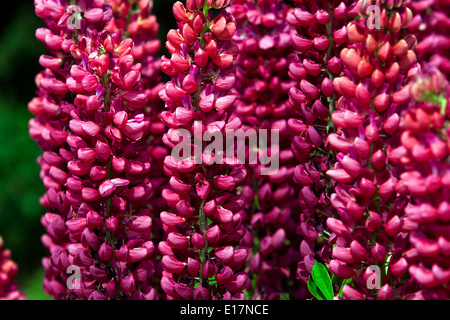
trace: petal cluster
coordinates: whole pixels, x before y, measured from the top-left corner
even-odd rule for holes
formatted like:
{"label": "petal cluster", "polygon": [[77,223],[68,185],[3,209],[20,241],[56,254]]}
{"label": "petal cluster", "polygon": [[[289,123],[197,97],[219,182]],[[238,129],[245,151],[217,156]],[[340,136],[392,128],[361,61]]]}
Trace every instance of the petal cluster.
{"label": "petal cluster", "polygon": [[414,16],[408,28],[410,32],[415,34],[418,39],[416,50],[420,63],[425,62],[429,65],[437,68],[450,80],[450,60],[449,56],[450,50],[450,6],[446,0],[418,1],[408,0],[405,5],[413,12]]}

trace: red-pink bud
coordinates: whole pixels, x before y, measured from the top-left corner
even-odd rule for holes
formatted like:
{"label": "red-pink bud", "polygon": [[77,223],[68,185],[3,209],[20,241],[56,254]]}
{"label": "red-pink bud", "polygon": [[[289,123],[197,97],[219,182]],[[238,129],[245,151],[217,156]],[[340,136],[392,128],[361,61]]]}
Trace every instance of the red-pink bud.
{"label": "red-pink bud", "polygon": [[387,158],[385,153],[380,149],[373,153],[373,154],[371,158],[371,161],[374,167],[378,170],[380,170],[385,167]]}
{"label": "red-pink bud", "polygon": [[152,221],[151,217],[147,216],[138,216],[138,217],[128,223],[127,227],[134,231],[139,232],[145,232],[150,231],[152,225]]}
{"label": "red-pink bud", "polygon": [[327,227],[333,232],[337,234],[339,236],[343,236],[344,233],[350,233],[350,231],[347,226],[345,226],[343,222],[337,219],[333,218],[328,218],[326,222]]}
{"label": "red-pink bud", "polygon": [[198,233],[194,233],[191,237],[191,242],[194,247],[200,250],[205,246],[206,242],[205,238],[201,235]]}
{"label": "red-pink bud", "polygon": [[421,267],[414,265],[413,265],[409,267],[409,272],[414,279],[421,285],[427,287],[433,287],[439,284],[438,283],[431,270]]}
{"label": "red-pink bud", "polygon": [[121,289],[125,292],[131,292],[135,290],[136,288],[136,283],[133,274],[129,274],[120,281],[120,285]]}
{"label": "red-pink bud", "polygon": [[218,225],[214,225],[214,226],[208,229],[206,233],[206,237],[209,243],[214,243],[216,242],[220,239],[221,233],[220,229]]}
{"label": "red-pink bud", "polygon": [[359,262],[365,260],[367,257],[367,251],[360,243],[355,240],[353,240],[350,245],[350,251],[353,258],[356,262]]}
{"label": "red-pink bud", "polygon": [[226,263],[229,263],[233,258],[234,250],[232,246],[228,246],[226,247],[225,247],[218,249],[215,250],[215,255],[219,261]]}
{"label": "red-pink bud", "polygon": [[333,169],[327,171],[326,174],[336,181],[342,183],[350,183],[352,182],[354,178],[350,175],[343,169]]}
{"label": "red-pink bud", "polygon": [[370,94],[366,87],[361,83],[359,83],[356,88],[355,95],[358,101],[361,105],[368,105],[370,104],[372,99]]}
{"label": "red-pink bud", "polygon": [[332,255],[334,258],[346,263],[353,263],[354,261],[354,259],[350,251],[350,248],[347,248],[336,246],[332,248]]}
{"label": "red-pink bud", "polygon": [[99,258],[103,261],[108,261],[112,258],[113,254],[113,250],[111,246],[105,242],[100,246],[99,251]]}
{"label": "red-pink bud", "polygon": [[172,248],[182,250],[186,249],[189,244],[190,239],[187,237],[179,233],[174,232],[170,232],[167,237],[167,241]]}
{"label": "red-pink bud", "polygon": [[385,61],[391,56],[392,50],[391,46],[389,42],[385,42],[379,49],[378,51],[378,55],[381,61]]}
{"label": "red-pink bud", "polygon": [[161,211],[160,218],[162,223],[168,226],[173,226],[182,225],[185,223],[185,219],[182,217],[177,216],[176,214],[164,211],[162,213]]}
{"label": "red-pink bud", "polygon": [[355,289],[349,286],[351,285],[347,284],[343,286],[342,293],[347,300],[365,300],[365,296],[361,293]]}
{"label": "red-pink bud", "polygon": [[379,300],[392,300],[394,293],[393,289],[387,284],[386,284],[380,288],[377,294],[378,301]]}
{"label": "red-pink bud", "polygon": [[397,236],[400,230],[401,225],[401,221],[399,217],[397,215],[393,217],[386,223],[385,228],[386,233],[390,236],[393,237]]}
{"label": "red-pink bud", "polygon": [[106,219],[106,227],[113,232],[117,231],[117,230],[119,226],[119,222],[117,218],[113,216]]}
{"label": "red-pink bud", "polygon": [[180,274],[184,271],[186,264],[177,260],[174,256],[166,255],[162,257],[161,263],[164,269],[169,272],[172,273]]}
{"label": "red-pink bud", "polygon": [[220,272],[215,275],[215,278],[218,283],[219,284],[221,285],[229,283],[233,280],[233,276],[234,274],[232,270],[229,266],[225,266]]}
{"label": "red-pink bud", "polygon": [[104,17],[103,10],[100,8],[90,8],[92,9],[88,9],[84,14],[84,18],[90,23],[97,23],[103,20],[103,15]]}
{"label": "red-pink bud", "polygon": [[188,256],[187,270],[190,275],[194,277],[199,275],[199,273],[201,266],[200,262],[196,260],[189,257]]}
{"label": "red-pink bud", "polygon": [[346,279],[351,278],[354,274],[354,270],[345,263],[335,259],[331,259],[329,263],[329,267],[331,272],[332,272],[337,276],[341,278]]}
{"label": "red-pink bud", "polygon": [[369,232],[374,232],[379,228],[381,227],[382,221],[382,220],[379,214],[375,212],[371,211],[369,211],[369,218],[366,222],[365,225]]}
{"label": "red-pink bud", "polygon": [[385,93],[381,93],[374,98],[374,105],[378,112],[382,113],[383,112],[388,108],[390,102],[389,97],[389,95]]}
{"label": "red-pink bud", "polygon": [[204,278],[210,278],[215,276],[216,270],[215,265],[214,265],[208,260],[207,260],[204,265],[202,269],[201,273]]}
{"label": "red-pink bud", "polygon": [[378,262],[383,263],[385,259],[387,253],[386,248],[382,245],[376,242],[374,247],[372,247],[371,252],[374,259]]}
{"label": "red-pink bud", "polygon": [[313,41],[304,37],[297,35],[299,34],[294,34],[292,37],[293,44],[294,48],[300,52],[305,52],[311,49],[313,45]]}
{"label": "red-pink bud", "polygon": [[401,277],[407,272],[408,268],[408,263],[405,258],[402,257],[397,261],[396,262],[391,264],[389,270],[391,271],[394,276]]}
{"label": "red-pink bud", "polygon": [[339,75],[339,72],[340,74],[342,68],[342,64],[341,60],[337,57],[332,57],[327,63],[328,68],[332,74],[333,73],[335,75]]}

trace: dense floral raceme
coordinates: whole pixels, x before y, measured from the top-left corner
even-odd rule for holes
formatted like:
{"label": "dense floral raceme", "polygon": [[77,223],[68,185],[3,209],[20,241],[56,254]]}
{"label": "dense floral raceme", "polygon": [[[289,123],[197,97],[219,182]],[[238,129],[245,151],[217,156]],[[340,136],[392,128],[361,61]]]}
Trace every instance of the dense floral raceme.
{"label": "dense floral raceme", "polygon": [[[171,55],[170,59],[162,57],[162,70],[172,77],[159,94],[166,103],[167,110],[161,113],[162,120],[169,128],[164,138],[165,144],[174,150],[164,161],[164,170],[170,178],[170,186],[161,193],[171,210],[162,212],[160,217],[168,240],[159,243],[164,271],[161,284],[169,299],[246,299],[243,290],[249,286],[249,279],[242,267],[247,258],[247,250],[239,247],[239,242],[245,234],[246,229],[242,222],[241,212],[245,205],[245,197],[237,193],[237,188],[244,183],[247,174],[244,166],[219,148],[208,150],[206,141],[213,139],[224,146],[227,129],[240,129],[241,121],[232,115],[233,105],[238,97],[231,92],[236,80],[236,70],[234,62],[238,53],[238,46],[231,40],[236,30],[235,18],[223,9],[231,1],[187,1],[185,6],[180,2],[174,3],[173,12],[178,21],[178,29],[168,31],[166,47]],[[212,9],[222,9],[220,14],[214,17]],[[182,152],[175,150],[180,144],[186,146]]]}
{"label": "dense floral raceme", "polygon": [[416,49],[419,63],[425,62],[429,65],[439,68],[442,73],[446,76],[449,81],[450,77],[450,1],[446,0],[408,0],[406,4],[414,14],[414,17],[407,29],[418,38],[418,43]]}
{"label": "dense floral raceme", "polygon": [[103,1],[79,1],[76,6],[36,0],[36,13],[46,23],[46,28],[39,28],[36,32],[37,39],[45,43],[50,55],[41,55],[40,64],[46,69],[37,76],[38,96],[29,103],[29,109],[35,116],[30,122],[30,134],[44,151],[40,159],[41,177],[47,190],[40,203],[48,210],[41,220],[47,232],[42,239],[44,245],[50,252],[50,257],[42,259],[46,274],[43,286],[46,293],[58,299],[154,299],[159,297],[150,283],[155,270],[151,257],[155,248],[150,238],[152,223],[152,208],[148,201],[152,196],[151,170],[153,151],[150,135],[161,133],[161,127],[152,125],[152,111],[148,103],[152,87],[142,88],[141,71],[152,69],[134,61],[133,41],[129,37],[123,40],[121,32],[104,31],[105,26],[113,17],[112,7]]}
{"label": "dense floral raceme", "polygon": [[5,248],[3,239],[0,236],[0,300],[24,300],[25,296],[23,292],[18,291],[18,286],[15,282],[15,280],[18,270],[17,264],[11,260],[11,251]]}
{"label": "dense floral raceme", "polygon": [[426,73],[420,75],[411,88],[411,93],[413,97],[410,108],[402,115],[400,126],[402,132],[400,149],[402,154],[399,159],[406,169],[401,175],[397,188],[398,192],[409,195],[412,200],[405,209],[406,216],[418,224],[418,228],[412,232],[409,239],[416,252],[416,257],[409,267],[409,274],[422,286],[421,299],[431,299],[448,300],[450,296],[449,284],[450,280],[450,146],[450,108],[449,99],[450,87],[443,74],[435,70],[426,69]]}
{"label": "dense floral raceme", "polygon": [[[338,214],[327,219],[326,224],[336,237],[329,266],[331,272],[344,279],[351,278],[353,283],[344,286],[343,293],[345,299],[386,299],[401,298],[413,293],[410,288],[411,281],[403,281],[403,277],[407,271],[408,261],[413,254],[409,248],[408,233],[417,227],[417,223],[402,214],[408,200],[396,194],[395,187],[400,169],[392,165],[399,152],[393,151],[399,143],[399,114],[406,106],[410,98],[409,81],[419,68],[414,51],[417,39],[407,31],[413,13],[400,1],[372,3],[361,1],[356,6],[362,18],[347,24],[348,47],[341,51],[340,55],[345,73],[333,81],[336,92],[341,96],[331,117],[337,131],[328,136],[328,142],[336,153],[336,162],[333,168],[325,173],[334,180],[334,192],[330,197],[332,206],[337,210]],[[378,25],[371,25],[372,16],[368,16],[368,7],[373,4],[381,8]],[[375,279],[381,285],[380,289],[373,285]]]}
{"label": "dense floral raceme", "polygon": [[[89,300],[292,300],[317,299],[355,300],[450,299],[450,24],[450,0],[189,0],[170,3],[176,23],[163,37],[150,0],[34,0],[35,13],[45,23],[34,35],[49,51],[38,59],[43,70],[34,78],[38,91],[27,107],[34,117],[29,121],[29,133],[44,153],[38,158],[41,179],[46,190],[39,203],[47,210],[40,220],[46,231],[41,240],[49,254],[41,260],[45,271],[42,290],[54,299]],[[0,238],[0,299],[25,299],[15,282],[17,268]],[[326,296],[321,290],[316,265],[328,271],[331,283]],[[167,39],[163,48],[158,37]]]}
{"label": "dense floral raceme", "polygon": [[[153,1],[147,0],[132,1],[124,0],[106,0],[112,7],[114,15],[104,28],[112,33],[120,29],[123,39],[130,37],[133,41],[132,55],[136,62],[142,65],[140,82],[143,90],[146,92],[148,100],[145,111],[150,117],[150,140],[148,146],[152,159],[151,164],[152,168],[149,173],[152,185],[153,195],[147,202],[152,218],[152,240],[155,244],[162,240],[164,235],[159,217],[160,212],[167,209],[166,203],[161,196],[162,189],[168,182],[168,178],[163,171],[163,161],[168,152],[168,148],[162,143],[162,137],[166,129],[160,118],[160,114],[163,110],[165,104],[159,97],[159,92],[163,87],[160,63],[161,59],[157,54],[160,50],[161,44],[157,38],[159,27],[156,16],[152,14]],[[155,261],[156,272],[152,280],[156,286],[159,286],[159,279],[161,275],[160,258]]]}
{"label": "dense floral raceme", "polygon": [[[269,166],[261,164],[248,165],[248,182],[243,189],[243,194],[248,198],[247,217],[243,220],[248,226],[248,230],[242,242],[242,246],[248,246],[250,271],[253,279],[250,295],[252,299],[279,299],[283,296],[295,299],[303,296],[305,287],[299,288],[295,276],[299,254],[299,244],[295,226],[298,224],[298,201],[295,196],[299,191],[292,179],[295,161],[291,148],[291,135],[287,127],[287,121],[294,111],[288,100],[289,89],[297,83],[288,76],[289,64],[295,57],[292,45],[292,35],[294,30],[285,19],[290,7],[281,1],[233,1],[231,11],[236,20],[237,30],[234,40],[238,44],[240,53],[236,63],[238,67],[235,87],[238,97],[234,111],[243,123],[243,129],[252,132],[259,130],[278,131],[279,138],[278,145],[279,150],[271,149],[271,153],[279,155],[280,167],[277,172],[269,175],[261,174],[261,168]],[[268,136],[269,143],[277,143]]]}
{"label": "dense floral raceme", "polygon": [[339,1],[332,5],[327,1],[296,1],[296,6],[287,17],[287,21],[298,31],[292,36],[294,50],[298,53],[289,66],[289,75],[297,84],[289,90],[289,100],[295,111],[295,115],[288,120],[288,127],[294,137],[292,141],[292,147],[297,163],[294,172],[294,180],[300,188],[298,195],[300,207],[300,224],[297,229],[301,240],[300,250],[301,258],[298,264],[297,277],[306,283],[316,261],[324,263],[329,263],[331,237],[325,225],[326,217],[332,215],[334,211],[330,204],[330,178],[322,173],[330,169],[335,160],[334,154],[330,152],[326,139],[328,134],[334,132],[334,127],[330,117],[335,107],[337,96],[333,86],[333,80],[342,73],[343,64],[340,58],[340,52],[347,46],[347,23],[358,16],[355,1]]}

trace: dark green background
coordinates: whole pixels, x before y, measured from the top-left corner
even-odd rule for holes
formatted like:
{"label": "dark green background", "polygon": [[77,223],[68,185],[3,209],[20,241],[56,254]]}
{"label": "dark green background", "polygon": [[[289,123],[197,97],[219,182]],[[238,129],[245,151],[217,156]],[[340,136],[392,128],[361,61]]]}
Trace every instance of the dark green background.
{"label": "dark green background", "polygon": [[[42,153],[34,141],[28,136],[28,121],[32,116],[27,109],[27,104],[35,94],[34,76],[41,70],[38,60],[41,54],[46,54],[45,46],[34,38],[36,28],[44,26],[43,22],[35,15],[33,0],[14,0],[15,8],[5,7],[0,11],[1,32],[0,37],[0,234],[3,238],[6,247],[12,250],[12,258],[19,266],[19,273],[17,280],[21,290],[25,292],[27,299],[51,299],[42,292],[42,280],[45,274],[40,261],[47,253],[43,247],[40,239],[45,230],[40,223],[41,214],[46,213],[39,203],[39,197],[45,192],[39,176],[39,167],[35,160]],[[164,46],[166,34],[170,28],[176,27],[171,8],[175,0],[155,0],[154,9],[161,27],[159,37],[162,41],[162,50],[161,54],[165,54]]]}

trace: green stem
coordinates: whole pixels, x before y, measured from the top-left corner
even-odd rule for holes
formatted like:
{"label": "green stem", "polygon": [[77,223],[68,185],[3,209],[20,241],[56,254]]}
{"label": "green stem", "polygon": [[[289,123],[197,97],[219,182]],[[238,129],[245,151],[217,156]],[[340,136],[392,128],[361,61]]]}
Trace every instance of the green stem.
{"label": "green stem", "polygon": [[[208,240],[206,239],[206,235],[208,224],[207,218],[203,208],[205,201],[206,200],[202,200],[199,210],[198,224],[204,236],[205,240],[205,246],[200,250],[199,255],[201,266],[199,274],[199,284],[203,286],[204,280],[201,271],[207,260],[208,248]],[[209,30],[209,26],[208,15],[209,7],[205,4],[203,10],[206,20],[204,27],[200,36],[200,41],[202,49],[205,49],[205,43],[204,34]],[[204,171],[207,171],[207,168],[203,167]],[[198,89],[196,96],[199,94],[199,90]],[[198,102],[198,98],[196,97],[196,101]],[[197,110],[199,110],[199,106],[197,106]]]}
{"label": "green stem", "polygon": [[199,217],[198,222],[199,226],[202,231],[205,238],[205,242],[206,242],[204,246],[200,251],[199,255],[200,257],[200,261],[201,265],[199,277],[199,284],[203,286],[203,277],[201,271],[206,262],[207,258],[208,248],[208,241],[206,238],[206,233],[208,224],[207,223],[207,218],[205,213],[204,212],[203,208],[205,201],[206,200],[203,200],[200,207],[199,212]]}
{"label": "green stem", "polygon": [[[106,231],[105,242],[110,245],[115,253],[116,248],[115,247],[116,243],[111,230],[106,227],[106,220],[111,216],[112,206],[112,197],[110,194],[105,201],[105,210],[104,223]],[[104,105],[105,107],[104,112],[107,113],[110,111],[111,103],[111,94],[109,86],[109,79],[110,73],[108,72],[103,75],[102,84],[106,91],[104,98]],[[111,179],[112,175],[112,156],[110,156],[108,160],[107,167],[107,173],[105,179],[107,180]],[[113,277],[114,277],[117,288],[120,288],[119,279],[115,276],[113,267],[112,266],[112,257],[109,263],[109,269]],[[120,300],[120,290],[117,290],[116,298]],[[108,144],[112,150],[112,141],[108,139]]]}

